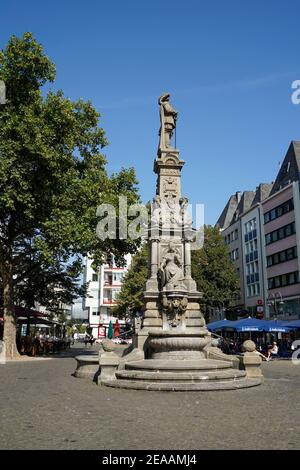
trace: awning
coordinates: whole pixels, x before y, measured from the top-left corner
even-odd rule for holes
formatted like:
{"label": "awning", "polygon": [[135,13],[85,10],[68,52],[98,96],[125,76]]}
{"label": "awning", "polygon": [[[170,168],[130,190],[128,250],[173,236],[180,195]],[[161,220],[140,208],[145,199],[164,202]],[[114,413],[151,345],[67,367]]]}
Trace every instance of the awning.
{"label": "awning", "polygon": [[300,328],[300,320],[293,320],[291,321],[281,321],[280,323],[285,325],[286,326],[291,329],[296,329]]}
{"label": "awning", "polygon": [[208,322],[207,327],[210,331],[223,330],[221,329],[233,328],[233,327],[229,325],[233,323],[231,320],[224,319],[219,321],[209,323]]}
{"label": "awning", "polygon": [[235,329],[236,331],[241,332],[258,332],[265,331],[266,325],[267,322],[263,320],[258,319],[249,317],[249,318],[233,321],[231,327]]}
{"label": "awning", "polygon": [[206,326],[210,331],[223,330],[233,329],[239,332],[266,332],[275,333],[279,332],[286,333],[290,332],[293,327],[291,324],[293,324],[295,328],[300,328],[300,321],[290,322],[286,322],[274,320],[265,320],[253,318],[249,317],[249,318],[238,320],[237,321],[223,320],[216,322],[211,323]]}

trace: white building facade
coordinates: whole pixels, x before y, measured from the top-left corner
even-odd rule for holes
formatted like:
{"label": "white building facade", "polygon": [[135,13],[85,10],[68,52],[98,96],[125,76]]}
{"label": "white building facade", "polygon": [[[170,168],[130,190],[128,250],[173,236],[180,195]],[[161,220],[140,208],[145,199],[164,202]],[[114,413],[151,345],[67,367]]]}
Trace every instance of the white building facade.
{"label": "white building facade", "polygon": [[244,270],[243,269],[244,281],[245,308],[253,314],[259,313],[258,309],[266,303],[265,290],[264,265],[265,256],[264,247],[264,238],[261,232],[261,210],[260,205],[257,205],[241,216],[242,240],[242,247]]}
{"label": "white building facade", "polygon": [[[106,265],[104,263],[96,272],[92,267],[93,259],[87,257],[85,263],[84,282],[88,284],[87,295],[83,300],[83,309],[88,311],[88,321],[91,328],[94,338],[99,338],[107,336],[107,332],[111,320],[114,325],[117,319],[113,316],[112,309],[117,303],[117,296],[121,289],[124,276],[127,271],[131,261],[131,255],[126,255],[126,267],[117,267],[114,261],[114,257],[112,255]],[[125,320],[118,319],[120,326],[125,325]]]}

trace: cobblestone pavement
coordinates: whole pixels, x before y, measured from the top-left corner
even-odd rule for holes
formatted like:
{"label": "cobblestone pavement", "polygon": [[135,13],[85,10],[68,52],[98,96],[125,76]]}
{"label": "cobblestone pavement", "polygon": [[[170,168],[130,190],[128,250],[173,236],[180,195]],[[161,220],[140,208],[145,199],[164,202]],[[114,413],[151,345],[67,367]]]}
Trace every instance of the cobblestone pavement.
{"label": "cobblestone pavement", "polygon": [[74,378],[75,360],[68,354],[62,357],[45,361],[13,362],[0,366],[0,449],[174,449],[300,449],[300,366],[292,365],[290,361],[276,361],[262,364],[266,379],[264,385],[249,389],[221,392],[155,392],[123,390],[100,387],[88,380]]}

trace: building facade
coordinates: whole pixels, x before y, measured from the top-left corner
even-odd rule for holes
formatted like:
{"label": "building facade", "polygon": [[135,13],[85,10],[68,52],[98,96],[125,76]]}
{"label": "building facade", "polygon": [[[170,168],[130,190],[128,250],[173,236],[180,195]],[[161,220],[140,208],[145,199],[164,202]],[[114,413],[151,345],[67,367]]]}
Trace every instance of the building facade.
{"label": "building facade", "polygon": [[[126,266],[121,268],[116,266],[112,255],[106,264],[103,264],[96,272],[92,266],[93,260],[87,256],[85,262],[84,281],[88,287],[86,296],[83,300],[83,310],[87,312],[89,325],[92,329],[92,333],[95,338],[106,336],[110,321],[114,324],[117,319],[113,316],[112,309],[117,303],[117,296],[121,289],[124,276],[130,264],[131,256],[127,254],[126,259]],[[120,326],[125,324],[125,320],[118,319]]]}
{"label": "building facade", "polygon": [[266,281],[267,285],[269,314],[272,317],[280,317],[287,316],[292,319],[298,318],[300,305],[299,262],[300,225],[299,182],[293,182],[286,187],[272,195],[263,205],[266,261]]}
{"label": "building facade", "polygon": [[[240,300],[236,302],[237,312],[245,310],[246,314],[268,318],[291,319],[300,318],[300,284],[299,279],[300,261],[298,255],[300,248],[300,195],[299,191],[300,171],[300,142],[292,141],[274,183],[268,184],[260,184],[254,192],[245,191],[236,202],[236,210],[232,211],[232,200],[237,197],[231,196],[217,222],[229,251],[229,255],[235,264],[240,280]],[[238,248],[238,260],[236,252]]]}

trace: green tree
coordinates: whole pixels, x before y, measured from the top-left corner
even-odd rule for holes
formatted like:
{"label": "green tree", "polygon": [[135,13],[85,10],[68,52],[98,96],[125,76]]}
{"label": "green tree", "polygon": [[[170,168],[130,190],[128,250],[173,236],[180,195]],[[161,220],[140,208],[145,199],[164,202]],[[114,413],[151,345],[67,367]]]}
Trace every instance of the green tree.
{"label": "green tree", "polygon": [[227,308],[233,307],[235,302],[236,296],[239,290],[239,281],[234,264],[230,259],[228,255],[228,251],[223,239],[218,228],[210,226],[205,226],[204,231],[204,244],[203,249],[192,251],[192,275],[196,282],[198,290],[203,292],[203,301],[206,312],[208,306],[217,305],[223,305]]}
{"label": "green tree", "polygon": [[104,130],[98,126],[100,116],[90,103],[79,100],[74,102],[64,96],[62,91],[50,91],[44,98],[41,88],[48,82],[53,82],[55,77],[54,65],[30,33],[25,33],[22,38],[12,36],[5,49],[0,52],[0,79],[6,83],[7,103],[0,106],[0,277],[4,315],[4,336],[8,355],[15,355],[16,320],[14,314],[14,305],[23,301],[28,305],[43,298],[51,302],[63,292],[66,296],[76,290],[75,282],[81,267],[80,255],[92,254],[96,265],[102,262],[106,254],[112,252],[121,264],[124,260],[124,253],[135,253],[137,242],[129,240],[101,240],[96,237],[96,227],[99,220],[95,212],[100,203],[110,203],[117,207],[119,195],[126,196],[129,204],[139,202],[134,169],[123,169],[109,178],[106,169],[106,160],[101,151],[107,143]]}
{"label": "green tree", "polygon": [[83,334],[87,332],[87,327],[88,329],[87,325],[81,324],[76,324],[76,331],[81,334]]}
{"label": "green tree", "polygon": [[146,242],[137,253],[133,257],[129,268],[123,280],[122,287],[117,299],[118,304],[114,309],[114,314],[120,318],[129,316],[134,317],[137,313],[142,311],[143,307],[143,293],[148,273],[148,245]]}

